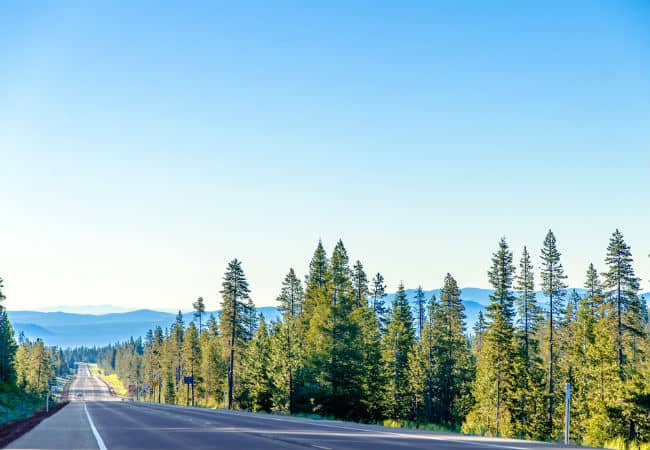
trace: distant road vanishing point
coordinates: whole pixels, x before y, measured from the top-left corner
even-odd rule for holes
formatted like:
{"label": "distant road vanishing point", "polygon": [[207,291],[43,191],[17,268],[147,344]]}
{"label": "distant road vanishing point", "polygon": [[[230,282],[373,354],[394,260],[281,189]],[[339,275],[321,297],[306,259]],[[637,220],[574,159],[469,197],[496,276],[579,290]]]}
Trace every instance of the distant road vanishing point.
{"label": "distant road vanishing point", "polygon": [[585,448],[507,439],[484,438],[450,433],[438,433],[414,430],[401,430],[346,422],[304,419],[292,417],[135,402],[120,401],[103,381],[92,375],[87,365],[79,364],[77,374],[70,383],[65,394],[71,403],[41,423],[35,428],[12,443],[6,448],[19,449],[201,449],[247,450],[260,449],[382,450],[395,449],[423,450],[440,449],[460,450],[473,449],[511,449],[515,450]]}

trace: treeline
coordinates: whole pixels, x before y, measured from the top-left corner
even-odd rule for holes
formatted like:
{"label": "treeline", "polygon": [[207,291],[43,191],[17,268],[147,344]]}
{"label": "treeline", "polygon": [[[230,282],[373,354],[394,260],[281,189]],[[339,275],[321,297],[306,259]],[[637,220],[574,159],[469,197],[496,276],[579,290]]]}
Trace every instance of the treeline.
{"label": "treeline", "polygon": [[[241,261],[231,260],[222,280],[220,318],[204,318],[205,304],[201,297],[194,304],[196,320],[186,325],[180,313],[170,328],[149,330],[144,339],[108,347],[98,355],[104,368],[115,371],[125,383],[137,385],[142,399],[149,401],[320,415],[373,423],[387,419],[438,424],[465,432],[546,440],[562,439],[565,386],[570,382],[573,394],[571,439],[582,444],[601,445],[612,439],[650,441],[650,374],[648,310],[639,294],[639,280],[634,273],[630,249],[617,229],[609,241],[602,274],[590,263],[585,274],[585,295],[569,292],[556,240],[550,230],[543,242],[538,267],[524,246],[517,265],[505,238],[500,241],[492,257],[487,279],[494,290],[485,315],[481,314],[471,333],[466,328],[466,318],[457,280],[447,273],[439,297],[425,298],[421,288],[416,291],[415,308],[411,308],[403,284],[399,285],[391,305],[385,305],[386,285],[380,272],[369,278],[359,260],[351,265],[344,244],[339,240],[329,257],[319,241],[303,283],[292,268],[283,280],[277,300],[282,313],[282,321],[268,323],[256,314]],[[535,296],[535,274],[539,277],[543,298]],[[194,384],[184,385],[185,377],[192,377]]]}
{"label": "treeline", "polygon": [[52,347],[46,347],[43,341],[39,339],[34,342],[27,340],[21,332],[17,344],[16,342],[13,328],[8,318],[6,310],[2,304],[6,298],[2,292],[3,281],[0,277],[0,392],[24,392],[38,396],[45,396],[56,375],[63,375],[68,373],[72,360],[66,361],[62,350]]}

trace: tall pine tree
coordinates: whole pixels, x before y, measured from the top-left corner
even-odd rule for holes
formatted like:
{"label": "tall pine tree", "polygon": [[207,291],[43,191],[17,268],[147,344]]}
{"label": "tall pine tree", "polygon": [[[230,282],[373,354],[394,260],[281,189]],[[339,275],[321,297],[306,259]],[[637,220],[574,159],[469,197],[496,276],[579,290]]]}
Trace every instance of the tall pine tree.
{"label": "tall pine tree", "polygon": [[415,335],[413,327],[413,317],[403,284],[401,282],[394,297],[389,317],[387,332],[383,335],[383,352],[388,376],[387,397],[388,415],[395,419],[408,419],[411,414],[411,400],[408,374],[409,370],[409,355],[415,342]]}
{"label": "tall pine tree", "polygon": [[249,333],[246,323],[246,313],[250,296],[250,290],[241,263],[238,259],[234,259],[229,263],[223,278],[221,293],[222,297],[221,310],[221,337],[228,348],[228,374],[227,397],[227,408],[232,410],[235,385],[235,367],[238,354],[242,349]]}
{"label": "tall pine tree", "polygon": [[549,399],[548,416],[549,435],[553,437],[553,418],[555,414],[555,388],[554,369],[557,357],[555,353],[554,331],[556,330],[556,322],[561,318],[563,309],[563,298],[566,292],[566,287],[564,271],[560,259],[561,253],[557,250],[556,239],[552,231],[550,229],[545,238],[541,252],[541,258],[542,262],[540,274],[542,291],[548,299],[548,317],[547,321],[548,329],[548,367],[547,390]]}
{"label": "tall pine tree", "polygon": [[415,295],[416,313],[417,337],[419,341],[421,337],[424,326],[426,313],[426,304],[425,295],[421,285],[416,289]]}
{"label": "tall pine tree", "polygon": [[14,337],[14,332],[4,307],[2,303],[6,298],[2,292],[3,284],[2,278],[0,278],[0,385],[4,384],[11,385],[15,382],[16,376],[14,365],[13,363],[17,348]]}
{"label": "tall pine tree", "polygon": [[482,346],[482,350],[478,357],[476,378],[474,383],[475,407],[468,417],[464,429],[475,432],[485,430],[494,435],[514,435],[516,431],[515,422],[517,418],[516,379],[515,367],[517,356],[514,339],[514,297],[512,286],[514,274],[513,257],[505,239],[499,240],[499,247],[492,257],[492,264],[487,276],[494,290],[490,297],[490,303],[487,308],[489,323]]}
{"label": "tall pine tree", "polygon": [[455,279],[448,273],[445,278],[440,294],[439,306],[435,312],[434,353],[436,360],[436,369],[433,376],[440,393],[438,401],[434,403],[433,416],[434,422],[450,425],[458,425],[469,411],[471,404],[470,384],[473,377],[472,363],[465,335],[465,308],[461,300],[461,292]]}
{"label": "tall pine tree", "polygon": [[375,314],[379,323],[382,333],[386,331],[387,317],[387,309],[385,305],[384,298],[386,295],[386,287],[383,275],[379,272],[373,277],[369,293],[372,300],[371,308]]}
{"label": "tall pine tree", "polygon": [[286,345],[284,353],[287,375],[289,411],[292,412],[295,410],[294,401],[294,376],[298,362],[298,353],[295,348],[295,342],[297,338],[297,326],[296,322],[298,317],[301,313],[304,299],[304,293],[301,282],[296,275],[294,269],[291,268],[283,281],[280,294],[277,299],[279,305],[279,309],[283,315],[283,325],[286,336]]}
{"label": "tall pine tree", "polygon": [[597,270],[591,262],[587,269],[584,287],[586,291],[585,295],[587,299],[593,315],[595,316],[598,311],[603,300],[603,293]]}
{"label": "tall pine tree", "polygon": [[534,274],[530,254],[524,246],[519,265],[519,272],[516,277],[516,284],[515,288],[518,292],[516,303],[519,316],[520,327],[519,332],[523,339],[523,353],[527,364],[530,354],[531,341],[537,329],[539,321],[540,310],[536,300],[536,294],[534,290]]}
{"label": "tall pine tree", "polygon": [[617,357],[619,373],[622,381],[625,376],[624,364],[625,360],[623,347],[624,329],[628,329],[633,333],[640,333],[637,320],[641,313],[640,308],[633,308],[632,313],[627,321],[623,318],[630,308],[638,304],[637,294],[639,290],[639,280],[635,275],[632,265],[632,257],[630,248],[625,242],[622,234],[617,228],[611,237],[608,247],[605,262],[608,267],[608,271],[604,273],[604,285],[608,292],[608,296],[616,307],[617,327]]}
{"label": "tall pine tree", "polygon": [[354,293],[355,301],[357,306],[362,306],[364,302],[369,291],[368,283],[368,279],[361,262],[357,260],[353,268],[352,280],[353,284]]}
{"label": "tall pine tree", "polygon": [[196,301],[192,304],[194,311],[194,317],[198,319],[199,321],[199,334],[203,333],[202,332],[202,319],[203,315],[205,312],[205,305],[203,297],[198,297]]}

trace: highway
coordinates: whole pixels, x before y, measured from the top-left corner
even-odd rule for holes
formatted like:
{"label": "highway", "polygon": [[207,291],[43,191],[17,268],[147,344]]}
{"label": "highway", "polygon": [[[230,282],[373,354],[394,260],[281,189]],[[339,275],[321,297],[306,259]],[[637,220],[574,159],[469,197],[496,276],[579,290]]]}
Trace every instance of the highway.
{"label": "highway", "polygon": [[93,377],[85,366],[80,366],[79,373],[70,386],[71,403],[11,444],[8,448],[79,449],[225,449],[232,450],[277,449],[366,450],[408,449],[413,450],[447,449],[454,450],[502,448],[516,450],[541,449],[567,449],[563,445],[539,443],[514,440],[473,437],[456,434],[393,429],[376,426],[334,421],[323,421],[280,416],[145,403],[118,401],[103,382]]}
{"label": "highway", "polygon": [[113,393],[108,385],[100,379],[91,375],[88,365],[84,364],[78,364],[77,374],[66,388],[64,392],[63,399],[73,401],[119,401],[120,399]]}

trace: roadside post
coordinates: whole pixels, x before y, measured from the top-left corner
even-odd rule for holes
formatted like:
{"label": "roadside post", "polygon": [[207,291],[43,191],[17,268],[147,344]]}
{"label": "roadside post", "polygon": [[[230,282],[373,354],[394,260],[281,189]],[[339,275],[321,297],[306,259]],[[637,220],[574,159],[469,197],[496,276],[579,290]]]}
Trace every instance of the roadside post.
{"label": "roadside post", "polygon": [[50,395],[55,393],[56,391],[56,385],[48,385],[49,389],[47,390],[46,397],[46,413],[49,412],[49,405]]}
{"label": "roadside post", "polygon": [[571,383],[566,383],[565,396],[565,421],[564,444],[569,445],[570,421],[570,416],[571,394]]}
{"label": "roadside post", "polygon": [[189,406],[189,400],[190,402],[189,395],[190,385],[192,385],[192,391],[193,389],[194,380],[193,382],[193,376],[184,376],[183,381],[187,386],[186,405],[187,406]]}

